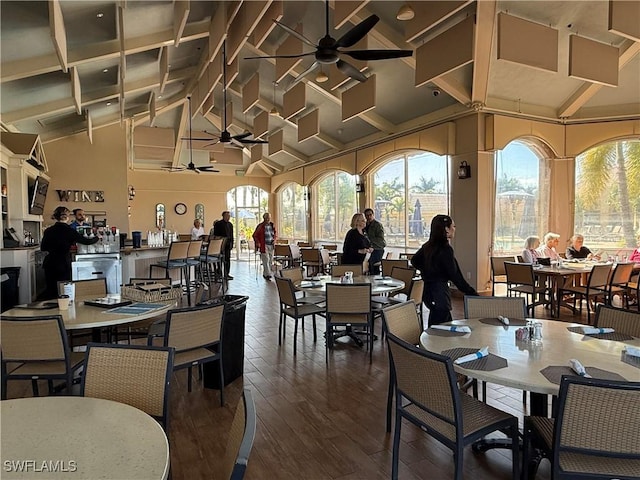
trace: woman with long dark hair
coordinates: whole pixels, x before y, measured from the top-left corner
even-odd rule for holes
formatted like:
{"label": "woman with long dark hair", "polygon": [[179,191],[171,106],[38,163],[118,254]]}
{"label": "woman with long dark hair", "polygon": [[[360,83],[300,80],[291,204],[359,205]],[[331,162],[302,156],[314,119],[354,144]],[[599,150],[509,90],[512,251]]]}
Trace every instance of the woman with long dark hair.
{"label": "woman with long dark hair", "polygon": [[79,233],[67,223],[69,219],[69,210],[63,206],[59,206],[53,211],[52,219],[56,220],[56,223],[45,230],[41,244],[41,250],[48,253],[43,262],[43,266],[45,273],[46,289],[42,296],[43,299],[50,299],[58,297],[58,289],[57,285],[58,281],[70,281],[72,277],[71,258],[70,250],[73,244],[80,243],[89,245],[99,241],[99,237],[87,238]]}
{"label": "woman with long dark hair", "polygon": [[450,281],[462,292],[467,295],[478,295],[475,289],[465,281],[449,241],[455,237],[455,225],[451,217],[447,215],[436,215],[431,222],[431,229],[429,239],[416,253],[410,260],[414,267],[420,270],[424,283],[423,300],[430,311],[429,318],[429,325],[445,323],[451,321],[451,296],[448,283]]}

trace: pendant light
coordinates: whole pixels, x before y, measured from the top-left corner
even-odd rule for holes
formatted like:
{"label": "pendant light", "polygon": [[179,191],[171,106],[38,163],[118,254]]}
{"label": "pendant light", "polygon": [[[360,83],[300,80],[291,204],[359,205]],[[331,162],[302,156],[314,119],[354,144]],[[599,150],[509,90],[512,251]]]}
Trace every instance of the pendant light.
{"label": "pendant light", "polygon": [[278,85],[278,81],[274,81],[273,84],[273,106],[269,114],[273,116],[279,116],[279,112],[276,105],[276,86]]}
{"label": "pendant light", "polygon": [[407,21],[412,19],[415,17],[415,13],[411,6],[407,3],[404,3],[400,8],[397,13],[396,18],[399,20],[403,21]]}

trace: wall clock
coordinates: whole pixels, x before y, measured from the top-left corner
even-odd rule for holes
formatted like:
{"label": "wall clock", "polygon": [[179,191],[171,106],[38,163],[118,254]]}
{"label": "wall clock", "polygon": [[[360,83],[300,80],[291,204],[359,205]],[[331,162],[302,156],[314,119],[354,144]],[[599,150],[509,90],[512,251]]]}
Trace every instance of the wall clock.
{"label": "wall clock", "polygon": [[183,203],[177,203],[174,208],[176,214],[180,215],[184,215],[187,211],[187,206]]}

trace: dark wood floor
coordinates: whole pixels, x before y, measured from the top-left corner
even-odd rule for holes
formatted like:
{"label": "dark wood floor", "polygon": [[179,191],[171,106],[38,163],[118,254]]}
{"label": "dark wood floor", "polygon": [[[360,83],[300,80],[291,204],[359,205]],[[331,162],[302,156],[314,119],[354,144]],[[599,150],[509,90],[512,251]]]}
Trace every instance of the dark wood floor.
{"label": "dark wood floor", "polygon": [[[187,393],[186,370],[174,374],[171,393],[169,437],[173,480],[219,479],[218,466],[225,449],[226,434],[243,387],[251,388],[257,406],[258,424],[256,439],[245,478],[274,480],[327,479],[381,479],[390,477],[392,436],[385,431],[385,415],[388,374],[387,352],[382,342],[376,341],[371,366],[365,351],[347,344],[339,346],[330,355],[330,366],[325,366],[324,327],[319,327],[319,340],[313,344],[310,320],[298,338],[297,356],[293,357],[292,346],[293,327],[287,330],[287,337],[282,346],[278,347],[278,297],[275,282],[263,279],[255,266],[245,262],[232,264],[234,280],[230,282],[229,294],[249,295],[246,316],[245,374],[226,388],[227,405],[221,409],[217,390],[208,390],[195,381],[193,392]],[[401,450],[400,479],[445,479],[453,477],[453,463],[450,451],[411,425],[403,424]],[[464,460],[464,477],[473,480],[510,479],[511,457],[508,451],[495,450],[477,455],[467,448]],[[488,395],[490,404],[522,418],[525,411],[520,391],[490,384]],[[28,382],[12,382],[9,389],[9,398],[31,394]],[[462,318],[462,301],[454,300],[454,318]],[[537,478],[549,479],[549,464],[543,464]],[[539,307],[536,317],[546,318],[548,312]],[[562,320],[580,321],[566,313]]]}

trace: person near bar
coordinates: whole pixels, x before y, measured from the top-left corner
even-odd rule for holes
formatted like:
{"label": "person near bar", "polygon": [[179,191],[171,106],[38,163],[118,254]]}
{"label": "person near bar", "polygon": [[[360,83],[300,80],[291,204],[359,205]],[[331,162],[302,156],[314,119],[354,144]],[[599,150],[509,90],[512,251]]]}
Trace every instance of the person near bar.
{"label": "person near bar", "polygon": [[439,214],[432,218],[429,240],[415,253],[411,260],[412,265],[419,270],[424,281],[423,301],[430,311],[428,321],[430,325],[441,324],[452,320],[451,312],[451,295],[448,282],[451,281],[465,295],[479,295],[476,291],[464,278],[454,254],[454,251],[449,242],[455,237],[455,224],[450,216]]}
{"label": "person near bar", "polygon": [[351,220],[351,228],[346,234],[343,245],[342,264],[350,265],[363,264],[367,254],[373,252],[369,240],[365,234],[364,229],[366,225],[365,216],[361,213],[355,213]]}
{"label": "person near bar", "polygon": [[77,208],[73,210],[74,220],[69,224],[74,230],[78,230],[78,227],[91,227],[90,223],[86,221],[86,216],[82,208]]}
{"label": "person near bar", "polygon": [[96,236],[92,238],[85,237],[73,228],[67,223],[69,218],[70,212],[65,206],[58,206],[53,213],[52,218],[57,222],[45,230],[43,236],[41,244],[41,250],[48,253],[43,262],[43,266],[45,274],[46,289],[42,295],[42,299],[52,299],[58,297],[58,281],[69,281],[72,279],[71,256],[71,247],[77,243],[88,245],[94,244],[99,241],[100,237]]}
{"label": "person near bar", "polygon": [[198,240],[202,238],[205,234],[205,231],[203,227],[200,219],[195,219],[193,224],[194,226],[191,231],[191,239],[194,240]]}
{"label": "person near bar", "polygon": [[373,209],[368,208],[364,210],[364,215],[366,219],[366,224],[365,231],[373,249],[369,259],[369,270],[370,274],[377,275],[380,273],[380,264],[384,254],[384,249],[386,246],[386,242],[384,236],[384,228],[380,221],[375,219]]}
{"label": "person near bar", "polygon": [[256,249],[260,251],[260,255],[263,267],[263,278],[270,280],[273,275],[272,269],[274,257],[274,245],[277,235],[275,226],[271,219],[270,213],[267,212],[263,214],[263,221],[256,228],[252,236],[252,237],[255,242]]}
{"label": "person near bar", "polygon": [[218,220],[214,223],[210,233],[214,237],[218,237],[225,238],[226,240],[224,248],[224,275],[227,280],[232,280],[233,278],[230,274],[230,267],[231,251],[233,247],[234,238],[233,225],[230,221],[231,215],[229,211],[222,211],[222,219]]}

